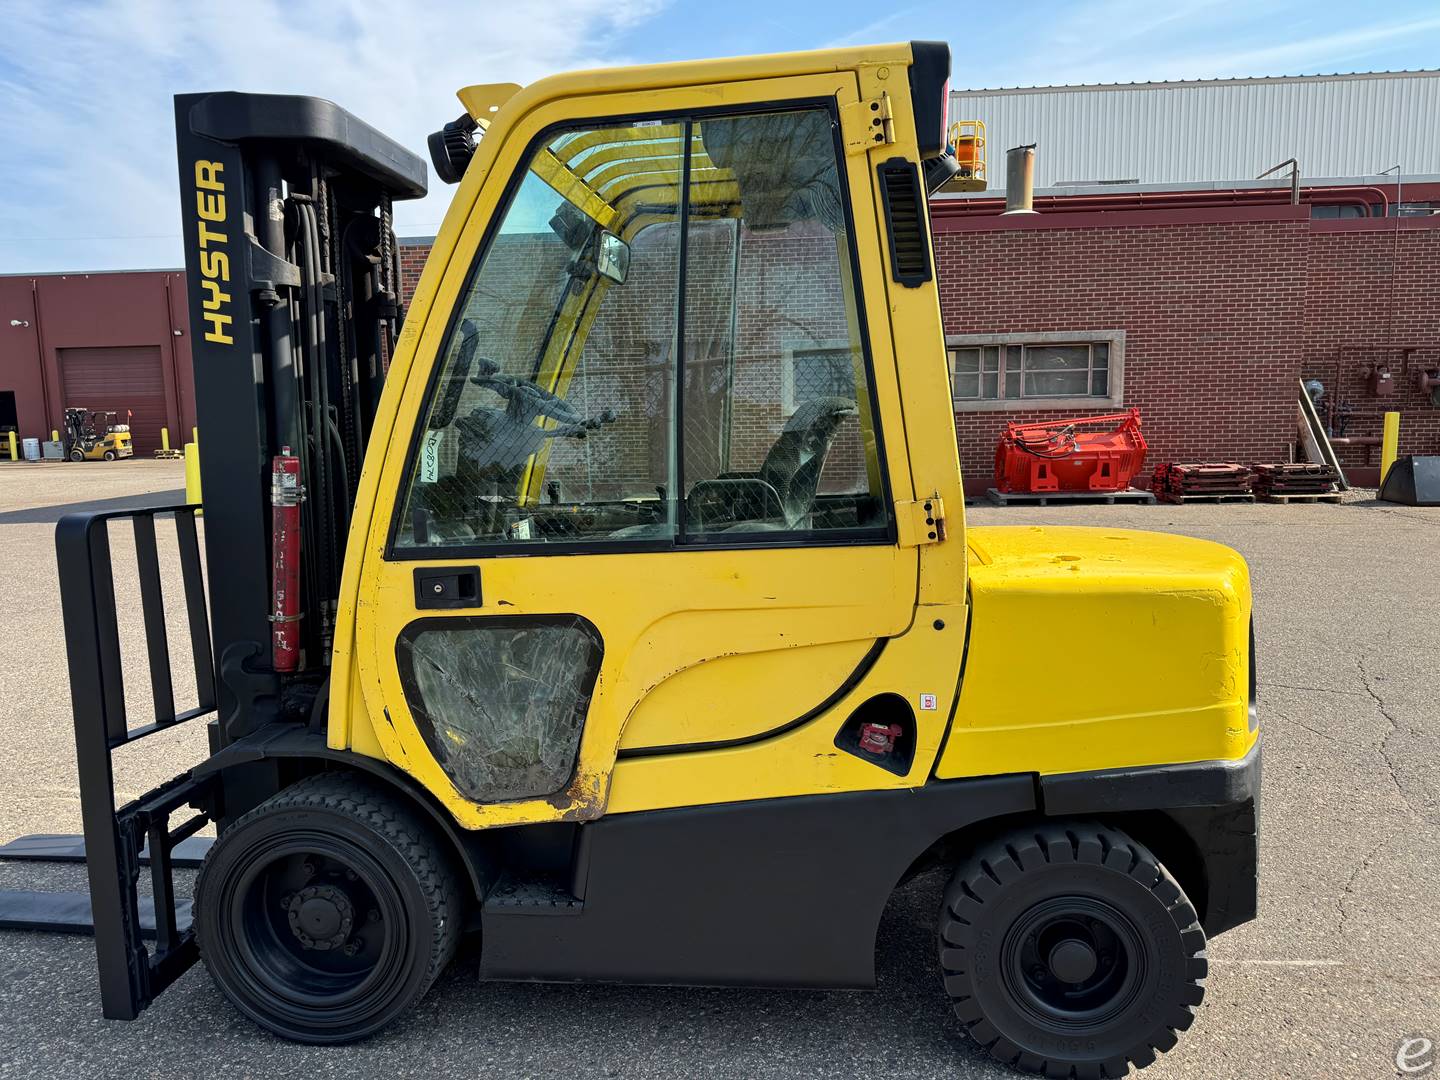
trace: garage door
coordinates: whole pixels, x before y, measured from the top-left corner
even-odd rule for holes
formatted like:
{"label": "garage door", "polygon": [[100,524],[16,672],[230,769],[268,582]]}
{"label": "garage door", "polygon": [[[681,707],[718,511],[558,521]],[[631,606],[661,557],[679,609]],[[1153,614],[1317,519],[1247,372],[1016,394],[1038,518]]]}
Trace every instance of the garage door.
{"label": "garage door", "polygon": [[148,457],[161,446],[160,429],[168,423],[159,346],[138,347],[70,348],[59,350],[64,406],[116,411],[118,422],[124,423],[127,410],[131,413],[130,422],[136,456]]}

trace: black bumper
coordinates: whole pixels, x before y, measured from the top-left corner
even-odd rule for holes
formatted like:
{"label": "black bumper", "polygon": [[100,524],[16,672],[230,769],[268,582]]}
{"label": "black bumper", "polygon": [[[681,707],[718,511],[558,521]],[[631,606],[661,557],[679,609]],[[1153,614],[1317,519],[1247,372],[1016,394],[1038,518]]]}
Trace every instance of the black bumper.
{"label": "black bumper", "polygon": [[1157,845],[1172,858],[1178,844],[1184,844],[1191,858],[1188,890],[1199,909],[1203,928],[1210,937],[1256,917],[1258,874],[1258,824],[1262,762],[1260,741],[1241,759],[1054,775],[1040,778],[1041,807],[1048,816],[1101,814],[1143,824],[1137,838]]}

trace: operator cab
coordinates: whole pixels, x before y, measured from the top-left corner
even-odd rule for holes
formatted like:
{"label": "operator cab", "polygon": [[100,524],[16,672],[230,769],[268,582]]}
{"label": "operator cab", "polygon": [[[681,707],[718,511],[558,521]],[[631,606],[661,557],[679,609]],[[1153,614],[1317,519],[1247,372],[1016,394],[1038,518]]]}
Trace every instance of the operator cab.
{"label": "operator cab", "polygon": [[[878,449],[857,317],[837,126],[823,107],[772,112],[570,126],[544,133],[512,187],[499,227],[470,275],[431,398],[395,539],[398,547],[414,549],[492,543],[584,544],[604,540],[673,543],[681,532],[739,540],[765,533],[822,533],[885,529]],[[675,341],[683,341],[683,400],[675,401]]]}

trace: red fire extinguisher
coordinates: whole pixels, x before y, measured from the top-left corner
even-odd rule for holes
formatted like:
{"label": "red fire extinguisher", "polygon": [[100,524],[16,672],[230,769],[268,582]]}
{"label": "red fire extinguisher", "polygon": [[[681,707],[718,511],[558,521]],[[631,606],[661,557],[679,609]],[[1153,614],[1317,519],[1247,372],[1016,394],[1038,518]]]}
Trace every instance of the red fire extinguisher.
{"label": "red fire extinguisher", "polygon": [[286,445],[272,461],[272,637],[274,670],[281,672],[297,671],[299,657],[299,586],[301,529],[300,504],[304,496],[300,478],[300,461]]}

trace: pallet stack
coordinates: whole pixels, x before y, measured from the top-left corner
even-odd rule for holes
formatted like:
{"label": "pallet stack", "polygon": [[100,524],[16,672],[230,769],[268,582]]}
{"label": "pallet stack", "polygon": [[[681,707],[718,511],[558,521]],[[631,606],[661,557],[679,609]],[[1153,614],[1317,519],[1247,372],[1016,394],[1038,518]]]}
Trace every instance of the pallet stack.
{"label": "pallet stack", "polygon": [[1202,502],[1253,502],[1251,470],[1246,466],[1230,463],[1166,463],[1157,466],[1152,477],[1152,492],[1161,500],[1171,503]]}
{"label": "pallet stack", "polygon": [[1305,463],[1258,464],[1252,467],[1255,478],[1254,490],[1263,501],[1287,503],[1294,501],[1339,501],[1335,485],[1339,478],[1337,471],[1329,465]]}

